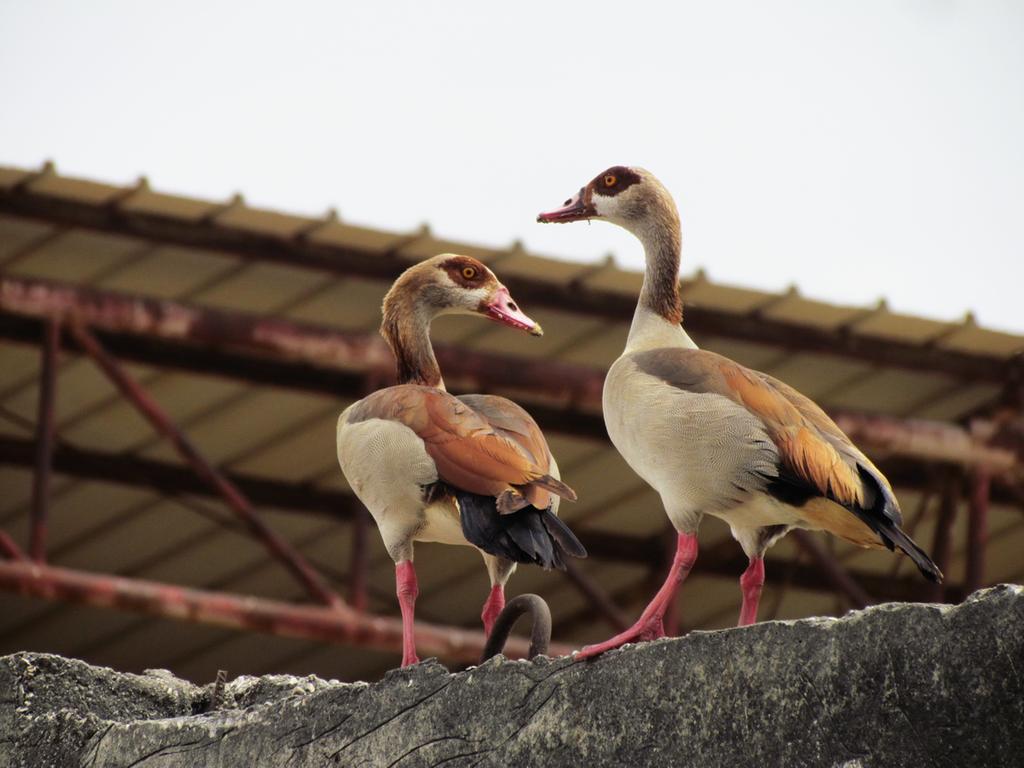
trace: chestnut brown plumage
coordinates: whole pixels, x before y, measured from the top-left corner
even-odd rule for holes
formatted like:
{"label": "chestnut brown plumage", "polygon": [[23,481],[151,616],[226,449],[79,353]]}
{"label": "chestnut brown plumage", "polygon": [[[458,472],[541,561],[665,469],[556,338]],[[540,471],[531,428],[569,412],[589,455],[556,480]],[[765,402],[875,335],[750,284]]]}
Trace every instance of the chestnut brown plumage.
{"label": "chestnut brown plumage", "polygon": [[507,399],[488,395],[451,396],[446,390],[429,338],[430,321],[437,315],[451,313],[477,314],[538,336],[541,328],[521,311],[490,269],[472,257],[444,254],[412,267],[399,277],[384,299],[381,331],[395,355],[399,385],[379,390],[346,409],[339,419],[337,437],[339,463],[350,485],[375,519],[387,549],[396,564],[396,582],[405,630],[403,666],[417,661],[413,629],[414,604],[418,589],[412,561],[415,540],[475,546],[483,554],[493,588],[481,614],[487,633],[504,605],[504,585],[518,562],[531,562],[546,567],[564,567],[564,555],[586,556],[582,545],[556,515],[559,498],[575,500],[575,493],[559,479],[557,466],[537,425],[524,409]]}
{"label": "chestnut brown plumage", "polygon": [[754,622],[764,578],[763,556],[768,547],[792,528],[822,529],[862,547],[899,549],[909,555],[925,577],[938,582],[942,574],[925,552],[902,531],[899,505],[886,478],[815,403],[779,380],[697,347],[682,328],[682,305],[678,283],[681,242],[678,211],[669,193],[653,175],[643,169],[614,166],[595,177],[560,208],[537,216],[540,222],[555,223],[597,218],[612,222],[635,234],[645,247],[646,266],[643,285],[624,352],[608,371],[603,390],[603,411],[610,439],[632,468],[658,492],[678,533],[677,553],[668,579],[634,626],[605,643],[583,649],[583,659],[630,641],[663,636],[663,614],[697,557],[697,528],[705,513],[725,519],[751,562],[741,579],[743,598],[739,624]]}

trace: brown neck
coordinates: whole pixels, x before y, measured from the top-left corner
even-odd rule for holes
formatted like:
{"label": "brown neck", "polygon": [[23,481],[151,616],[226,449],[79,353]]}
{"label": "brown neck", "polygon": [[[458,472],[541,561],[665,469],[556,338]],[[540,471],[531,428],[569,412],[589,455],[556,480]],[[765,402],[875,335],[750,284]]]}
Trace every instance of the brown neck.
{"label": "brown neck", "polygon": [[660,316],[671,324],[678,325],[682,322],[682,302],[679,290],[679,272],[681,252],[681,234],[679,218],[672,201],[652,215],[638,234],[645,248],[646,270],[639,305]]}
{"label": "brown neck", "polygon": [[392,293],[385,298],[383,310],[383,320],[380,331],[396,357],[398,383],[403,384],[416,384],[444,389],[441,373],[429,339],[430,314],[412,298],[404,294],[396,296]]}

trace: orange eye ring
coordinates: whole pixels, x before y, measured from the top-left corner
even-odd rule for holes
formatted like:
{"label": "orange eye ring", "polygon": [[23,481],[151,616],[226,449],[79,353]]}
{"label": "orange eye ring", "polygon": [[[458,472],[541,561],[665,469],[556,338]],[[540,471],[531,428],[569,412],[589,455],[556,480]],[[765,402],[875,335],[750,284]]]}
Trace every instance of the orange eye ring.
{"label": "orange eye ring", "polygon": [[477,274],[476,268],[471,266],[466,266],[460,271],[463,277],[468,280],[475,278]]}
{"label": "orange eye ring", "polygon": [[617,182],[617,176],[609,174],[604,177],[603,181],[605,188],[610,188],[615,186]]}

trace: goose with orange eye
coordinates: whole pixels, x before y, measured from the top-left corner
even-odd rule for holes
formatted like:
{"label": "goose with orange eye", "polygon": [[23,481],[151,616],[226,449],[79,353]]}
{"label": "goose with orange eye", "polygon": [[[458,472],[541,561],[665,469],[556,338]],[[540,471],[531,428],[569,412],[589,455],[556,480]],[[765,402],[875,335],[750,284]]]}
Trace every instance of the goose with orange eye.
{"label": "goose with orange eye", "polygon": [[399,277],[384,299],[381,332],[396,356],[398,385],[376,391],[343,411],[337,424],[337,456],[346,480],[376,521],[386,548],[395,563],[396,586],[403,622],[403,667],[417,661],[413,626],[417,581],[412,559],[415,541],[474,546],[482,553],[492,586],[481,615],[488,636],[505,604],[504,586],[518,563],[534,563],[546,568],[564,568],[567,556],[584,557],[585,548],[557,516],[559,499],[576,500],[574,491],[560,480],[558,467],[538,426],[525,410],[506,398],[490,395],[449,395],[428,336],[431,319],[442,314],[476,314],[539,337],[542,329],[517,306],[507,289],[487,267],[473,257],[444,254],[410,268]]}
{"label": "goose with orange eye", "polygon": [[616,165],[596,177],[562,207],[538,216],[540,222],[565,222],[593,218],[605,219],[633,233],[643,244],[647,269],[623,354],[611,366],[603,383],[602,410],[609,438],[626,461],[658,494],[677,533],[677,551],[668,578],[634,625],[607,641],[583,649],[577,658],[587,659],[626,643],[664,636],[663,617],[696,559],[698,526],[706,514],[725,520],[750,562],[740,579],[742,598],[739,625],[755,623],[764,579],[764,555],[769,547],[792,529],[823,530],[860,547],[903,551],[929,581],[942,581],[941,570],[903,529],[899,504],[888,479],[817,404],[781,381],[709,351],[699,349],[682,327],[683,311],[678,279],[682,243],[678,210],[668,190],[649,171]]}
{"label": "goose with orange eye", "polygon": [[538,215],[537,220],[542,223],[562,223],[595,218],[608,220],[619,223],[632,217],[635,207],[631,198],[628,205],[625,199],[645,195],[646,190],[638,186],[642,177],[638,170],[624,166],[614,166],[593,179],[577,193],[565,202],[562,207]]}
{"label": "goose with orange eye", "polygon": [[446,274],[450,282],[447,288],[441,284],[426,283],[419,289],[425,292],[425,298],[436,310],[436,314],[473,314],[482,315],[494,321],[529,333],[535,336],[543,336],[543,330],[540,324],[527,317],[512,299],[508,290],[487,267],[477,260],[467,256],[447,254],[436,258],[438,272]]}

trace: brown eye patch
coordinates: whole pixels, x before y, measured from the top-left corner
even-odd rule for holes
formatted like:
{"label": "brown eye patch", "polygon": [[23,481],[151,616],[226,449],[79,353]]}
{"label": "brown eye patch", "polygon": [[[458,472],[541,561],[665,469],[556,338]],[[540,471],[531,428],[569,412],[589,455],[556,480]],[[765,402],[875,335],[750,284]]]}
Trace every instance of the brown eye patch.
{"label": "brown eye patch", "polygon": [[440,268],[444,269],[455,284],[468,288],[476,288],[486,283],[488,272],[482,263],[470,257],[457,256],[440,263]]}
{"label": "brown eye patch", "polygon": [[591,185],[595,193],[604,196],[615,196],[631,186],[641,181],[641,177],[633,170],[624,166],[614,166],[601,174],[592,181]]}

